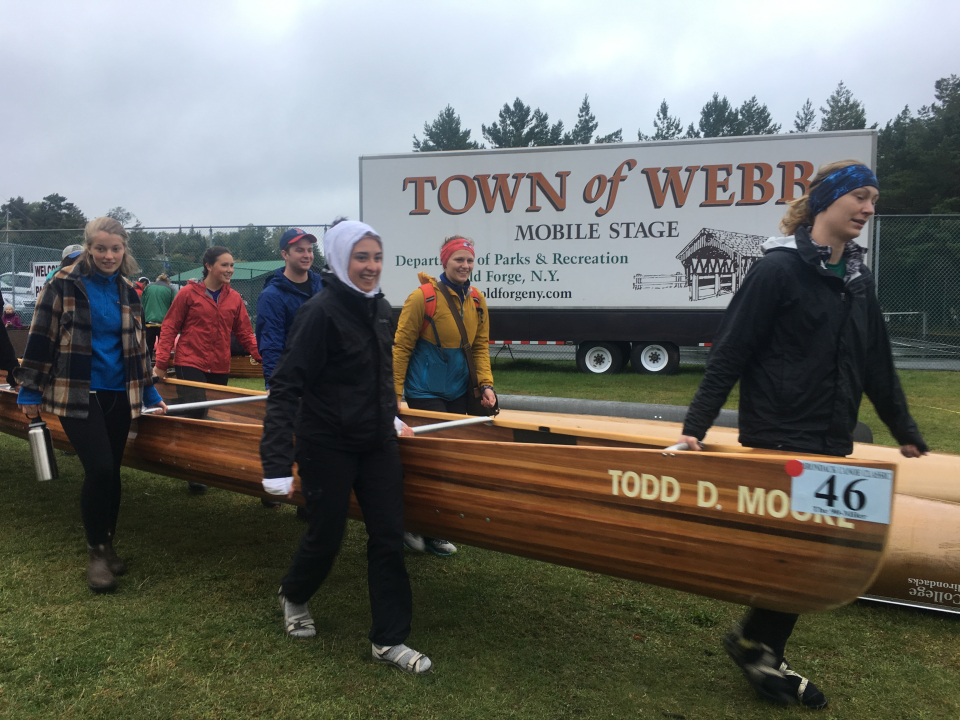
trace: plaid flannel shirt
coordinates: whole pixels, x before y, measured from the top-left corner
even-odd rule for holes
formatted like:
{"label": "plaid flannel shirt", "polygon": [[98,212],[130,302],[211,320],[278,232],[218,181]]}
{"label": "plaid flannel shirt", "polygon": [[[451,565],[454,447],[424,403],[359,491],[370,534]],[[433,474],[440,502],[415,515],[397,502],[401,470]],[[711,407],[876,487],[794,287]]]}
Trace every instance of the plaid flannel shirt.
{"label": "plaid flannel shirt", "polygon": [[[88,418],[92,360],[92,332],[89,300],[81,277],[80,262],[58,271],[42,290],[36,306],[21,367],[16,376],[25,388],[39,391],[43,394],[42,410],[63,417]],[[140,415],[143,388],[152,384],[140,300],[131,282],[118,275],[119,294],[121,307],[121,343],[127,393],[133,419]]]}

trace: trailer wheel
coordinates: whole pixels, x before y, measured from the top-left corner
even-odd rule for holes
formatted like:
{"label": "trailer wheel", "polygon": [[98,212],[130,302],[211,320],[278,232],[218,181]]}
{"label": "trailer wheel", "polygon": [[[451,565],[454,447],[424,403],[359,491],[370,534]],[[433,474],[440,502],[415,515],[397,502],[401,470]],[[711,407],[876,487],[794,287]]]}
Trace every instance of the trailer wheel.
{"label": "trailer wheel", "polygon": [[639,373],[669,375],[676,374],[679,366],[679,349],[673,343],[663,342],[654,342],[650,343],[635,343],[632,353],[631,360],[634,370]]}
{"label": "trailer wheel", "polygon": [[581,372],[593,374],[614,374],[620,372],[625,362],[620,348],[616,343],[602,342],[584,342],[579,345],[577,351],[577,366]]}

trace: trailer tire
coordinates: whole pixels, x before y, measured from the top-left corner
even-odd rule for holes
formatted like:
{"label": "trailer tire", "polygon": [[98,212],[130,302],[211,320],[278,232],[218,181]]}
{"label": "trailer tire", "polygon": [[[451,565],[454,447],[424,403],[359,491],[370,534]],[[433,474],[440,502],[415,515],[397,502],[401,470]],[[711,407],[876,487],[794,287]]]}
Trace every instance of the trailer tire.
{"label": "trailer tire", "polygon": [[576,359],[578,368],[581,372],[592,374],[614,374],[620,372],[624,363],[623,353],[617,343],[605,342],[584,342],[578,346]]}
{"label": "trailer tire", "polygon": [[635,371],[642,374],[672,375],[677,373],[679,365],[679,349],[675,344],[667,342],[649,342],[645,343],[635,343],[631,355],[631,362]]}

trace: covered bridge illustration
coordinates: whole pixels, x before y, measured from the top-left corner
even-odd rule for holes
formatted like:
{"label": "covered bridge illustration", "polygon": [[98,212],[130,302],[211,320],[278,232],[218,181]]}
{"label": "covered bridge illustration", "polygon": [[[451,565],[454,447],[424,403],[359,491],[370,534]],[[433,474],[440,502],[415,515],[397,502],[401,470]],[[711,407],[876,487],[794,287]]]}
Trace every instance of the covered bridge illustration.
{"label": "covered bridge illustration", "polygon": [[704,228],[696,236],[677,256],[684,268],[685,285],[689,287],[691,301],[706,299],[726,294],[733,294],[738,290],[746,273],[755,261],[762,256],[760,244],[768,238],[761,236]]}

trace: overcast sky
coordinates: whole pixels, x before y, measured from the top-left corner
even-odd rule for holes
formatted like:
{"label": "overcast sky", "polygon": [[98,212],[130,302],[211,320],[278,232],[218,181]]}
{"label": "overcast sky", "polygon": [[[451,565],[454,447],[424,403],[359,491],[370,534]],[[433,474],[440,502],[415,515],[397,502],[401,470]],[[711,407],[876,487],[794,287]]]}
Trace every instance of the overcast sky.
{"label": "overcast sky", "polygon": [[602,135],[622,127],[625,140],[636,140],[638,127],[650,134],[656,109],[664,97],[686,126],[715,91],[737,105],[755,93],[786,131],[807,97],[819,108],[841,79],[866,106],[868,123],[886,123],[907,104],[914,110],[933,101],[934,80],[960,71],[960,3],[912,1],[696,2],[582,2],[512,0],[505,2],[332,2],[317,0],[118,0],[0,0],[0,200],[21,195],[30,202],[57,191],[94,218],[119,204],[135,214],[146,225],[321,224],[340,214],[358,217],[358,156],[411,151],[411,139],[449,103],[481,142],[481,124],[496,121],[499,108],[516,97],[573,127],[583,94],[588,94]]}

